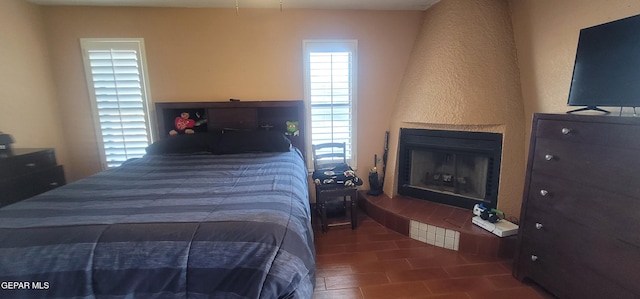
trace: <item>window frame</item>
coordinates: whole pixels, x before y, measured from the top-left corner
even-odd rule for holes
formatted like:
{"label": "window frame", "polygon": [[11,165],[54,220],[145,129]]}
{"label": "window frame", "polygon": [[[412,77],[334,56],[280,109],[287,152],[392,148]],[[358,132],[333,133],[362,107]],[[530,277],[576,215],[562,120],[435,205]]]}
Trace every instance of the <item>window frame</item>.
{"label": "window frame", "polygon": [[101,166],[102,170],[109,169],[104,141],[103,133],[101,125],[97,99],[90,62],[88,55],[88,51],[93,50],[105,50],[109,49],[132,50],[136,50],[139,62],[142,98],[147,137],[147,144],[151,144],[154,139],[153,132],[153,126],[151,114],[151,97],[148,78],[146,55],[143,38],[80,38],[80,45],[85,75],[92,113]]}
{"label": "window frame", "polygon": [[[351,52],[350,87],[350,135],[350,156],[346,157],[349,164],[355,171],[357,168],[357,99],[358,49],[358,41],[353,39],[333,39],[331,40],[303,40],[304,89],[304,96],[306,123],[308,130],[306,144],[308,144],[307,149],[307,157],[312,157],[312,150],[313,138],[311,114],[310,65],[310,53],[315,52]],[[313,169],[313,163],[312,159],[307,159],[307,165],[309,169]]]}

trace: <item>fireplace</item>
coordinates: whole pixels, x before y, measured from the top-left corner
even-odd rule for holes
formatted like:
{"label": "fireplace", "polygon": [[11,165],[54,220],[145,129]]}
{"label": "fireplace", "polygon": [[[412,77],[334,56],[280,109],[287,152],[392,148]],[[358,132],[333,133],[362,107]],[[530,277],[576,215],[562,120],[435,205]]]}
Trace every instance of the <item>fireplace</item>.
{"label": "fireplace", "polygon": [[399,160],[398,193],[407,196],[470,209],[477,203],[483,203],[485,207],[496,208],[502,147],[502,134],[493,133],[416,129],[401,129],[399,151]]}

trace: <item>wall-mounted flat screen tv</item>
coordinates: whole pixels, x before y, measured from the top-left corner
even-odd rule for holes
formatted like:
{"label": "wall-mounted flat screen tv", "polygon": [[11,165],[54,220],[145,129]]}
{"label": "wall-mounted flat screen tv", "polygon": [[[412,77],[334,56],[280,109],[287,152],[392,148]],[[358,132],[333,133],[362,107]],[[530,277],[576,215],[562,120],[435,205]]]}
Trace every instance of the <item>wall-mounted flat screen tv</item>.
{"label": "wall-mounted flat screen tv", "polygon": [[586,107],[566,112],[569,113],[586,110],[595,110],[607,113],[609,112],[603,109],[597,106],[617,107],[640,107],[640,15],[634,16],[583,29],[580,32],[568,102],[568,106],[584,106]]}

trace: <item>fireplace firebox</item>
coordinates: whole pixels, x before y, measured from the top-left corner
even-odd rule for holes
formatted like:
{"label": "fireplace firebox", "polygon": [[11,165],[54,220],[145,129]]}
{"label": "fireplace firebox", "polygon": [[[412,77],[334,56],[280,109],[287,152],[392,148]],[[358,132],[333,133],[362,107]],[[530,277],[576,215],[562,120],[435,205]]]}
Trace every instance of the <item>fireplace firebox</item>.
{"label": "fireplace firebox", "polygon": [[437,130],[415,129],[401,129],[399,151],[399,171],[398,194],[464,208],[472,209],[475,204],[480,203],[489,208],[497,208],[498,191],[502,146],[502,134],[495,133]]}

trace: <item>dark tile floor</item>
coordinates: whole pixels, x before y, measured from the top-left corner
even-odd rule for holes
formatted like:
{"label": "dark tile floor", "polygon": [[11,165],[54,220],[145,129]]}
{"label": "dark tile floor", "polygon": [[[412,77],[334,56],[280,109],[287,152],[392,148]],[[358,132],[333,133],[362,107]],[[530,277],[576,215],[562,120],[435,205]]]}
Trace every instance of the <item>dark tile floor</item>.
{"label": "dark tile floor", "polygon": [[513,278],[511,274],[512,260],[464,254],[419,242],[386,228],[360,212],[359,216],[360,222],[357,230],[351,230],[350,226],[331,227],[327,233],[323,234],[318,223],[314,220],[315,244],[317,252],[317,281],[314,299],[332,298],[387,298],[492,299],[508,298],[525,299],[532,298],[547,299],[552,297],[532,285],[524,284]]}

